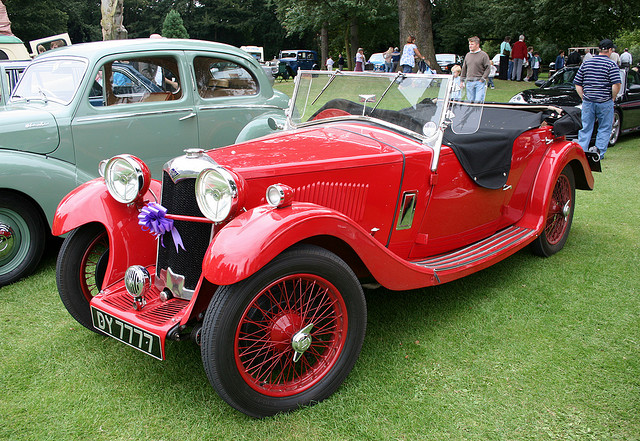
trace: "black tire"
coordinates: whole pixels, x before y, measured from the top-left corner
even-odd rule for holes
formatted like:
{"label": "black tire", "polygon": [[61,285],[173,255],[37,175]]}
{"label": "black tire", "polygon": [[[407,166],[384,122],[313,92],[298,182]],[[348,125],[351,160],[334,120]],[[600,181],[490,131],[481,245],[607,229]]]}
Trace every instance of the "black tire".
{"label": "black tire", "polygon": [[107,232],[101,224],[89,224],[72,231],[63,242],[58,256],[56,270],[56,280],[60,297],[65,307],[75,320],[88,329],[97,332],[92,323],[89,302],[101,290],[109,255],[109,246]]}
{"label": "black tire", "polygon": [[575,205],[575,181],[573,171],[570,165],[567,165],[560,174],[554,186],[547,211],[545,228],[538,238],[532,244],[532,250],[534,254],[544,257],[548,257],[556,253],[562,249],[568,237],[570,231]]}
{"label": "black tire", "polygon": [[616,144],[620,134],[621,128],[621,116],[620,112],[616,110],[614,113],[611,136],[610,137],[608,146],[611,147]]}
{"label": "black tire", "polygon": [[[281,254],[254,275],[233,285],[220,287],[208,307],[202,329],[202,360],[210,383],[221,397],[234,408],[253,417],[265,417],[316,403],[330,396],[342,383],[353,367],[360,353],[366,329],[366,304],[360,284],[351,269],[337,256],[317,246],[297,246]],[[293,336],[311,345],[296,352]],[[315,328],[308,330],[308,324],[313,324]]]}
{"label": "black tire", "polygon": [[15,282],[21,278],[29,275],[34,271],[41,259],[44,251],[47,238],[47,227],[44,219],[39,209],[32,204],[29,200],[16,194],[0,193],[0,287]]}

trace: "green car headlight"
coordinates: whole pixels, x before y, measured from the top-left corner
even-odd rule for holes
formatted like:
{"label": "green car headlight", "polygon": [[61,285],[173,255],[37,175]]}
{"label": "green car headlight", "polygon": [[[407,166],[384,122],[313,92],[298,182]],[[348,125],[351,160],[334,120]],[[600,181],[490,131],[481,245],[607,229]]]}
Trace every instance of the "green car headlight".
{"label": "green car headlight", "polygon": [[132,155],[119,155],[110,159],[104,167],[104,178],[109,192],[116,201],[127,204],[134,202],[138,198],[143,196],[149,187],[151,177],[149,169],[143,161]]}
{"label": "green car headlight", "polygon": [[234,214],[239,204],[239,198],[240,194],[237,179],[233,174],[221,167],[203,170],[196,179],[195,192],[198,205],[203,214],[209,219],[217,223],[225,220]]}

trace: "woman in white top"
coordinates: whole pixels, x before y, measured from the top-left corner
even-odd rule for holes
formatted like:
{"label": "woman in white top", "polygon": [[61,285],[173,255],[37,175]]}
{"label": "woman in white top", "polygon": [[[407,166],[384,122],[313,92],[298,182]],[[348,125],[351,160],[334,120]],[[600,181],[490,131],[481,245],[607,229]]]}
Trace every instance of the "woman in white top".
{"label": "woman in white top", "polygon": [[363,71],[364,69],[365,58],[363,53],[363,49],[359,48],[355,58],[356,62],[355,68],[354,71]]}
{"label": "woman in white top", "polygon": [[415,37],[409,36],[407,39],[407,43],[404,45],[400,61],[403,73],[412,73],[415,65],[415,60],[416,56],[421,58],[424,61],[425,57],[421,55],[415,44]]}

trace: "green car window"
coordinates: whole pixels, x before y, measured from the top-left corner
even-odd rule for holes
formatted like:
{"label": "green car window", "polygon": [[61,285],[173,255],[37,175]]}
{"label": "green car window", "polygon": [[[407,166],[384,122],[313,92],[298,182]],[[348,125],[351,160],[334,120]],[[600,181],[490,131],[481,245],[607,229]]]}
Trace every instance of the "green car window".
{"label": "green car window", "polygon": [[[89,99],[93,106],[116,105],[174,100],[180,99],[182,92],[179,72],[176,60],[171,57],[144,57],[111,61],[104,64],[100,69],[91,90]],[[104,81],[105,77],[108,81]]]}
{"label": "green car window", "polygon": [[205,57],[196,57],[194,60],[194,69],[196,76],[196,80],[200,96],[204,98],[211,98],[233,96],[250,96],[258,94],[259,89],[257,80],[252,76],[250,72],[240,65],[231,61],[217,58]]}

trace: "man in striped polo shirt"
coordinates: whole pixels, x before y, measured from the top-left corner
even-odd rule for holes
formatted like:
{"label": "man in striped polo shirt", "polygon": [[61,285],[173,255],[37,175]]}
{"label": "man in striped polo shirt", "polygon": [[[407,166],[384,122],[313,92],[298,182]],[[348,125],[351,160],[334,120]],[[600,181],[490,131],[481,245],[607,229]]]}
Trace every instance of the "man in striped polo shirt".
{"label": "man in striped polo shirt", "polygon": [[614,100],[620,90],[621,84],[620,71],[616,63],[609,58],[614,48],[613,42],[609,39],[603,39],[599,45],[599,54],[584,62],[580,67],[574,79],[576,90],[582,99],[582,127],[578,135],[578,142],[584,150],[588,150],[590,141],[594,127],[595,120],[599,121],[595,145],[602,160],[607,149],[611,133],[614,114]]}

